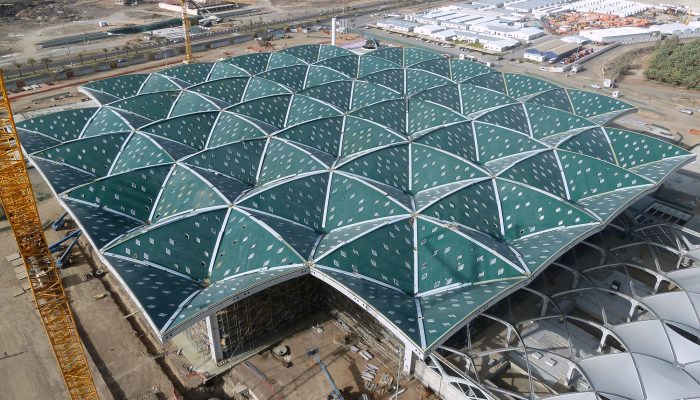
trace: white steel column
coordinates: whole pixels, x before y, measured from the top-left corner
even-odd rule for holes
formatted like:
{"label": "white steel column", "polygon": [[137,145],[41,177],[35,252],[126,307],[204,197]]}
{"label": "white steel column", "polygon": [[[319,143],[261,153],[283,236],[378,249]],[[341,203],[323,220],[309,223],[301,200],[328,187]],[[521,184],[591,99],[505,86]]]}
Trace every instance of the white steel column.
{"label": "white steel column", "polygon": [[414,370],[415,364],[415,354],[409,349],[405,348],[404,351],[402,371],[405,376],[411,376]]}
{"label": "white steel column", "polygon": [[331,21],[331,43],[334,47],[336,44],[336,17],[333,17]]}
{"label": "white steel column", "polygon": [[213,361],[218,362],[223,359],[223,355],[221,347],[221,342],[219,330],[218,321],[215,315],[211,315],[206,318],[206,322],[211,352],[211,356]]}

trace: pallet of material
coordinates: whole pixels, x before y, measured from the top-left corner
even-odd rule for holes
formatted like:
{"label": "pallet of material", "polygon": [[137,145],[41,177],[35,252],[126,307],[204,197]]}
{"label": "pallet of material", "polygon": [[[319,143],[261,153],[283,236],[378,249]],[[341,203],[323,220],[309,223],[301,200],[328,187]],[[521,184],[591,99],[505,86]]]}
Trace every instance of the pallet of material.
{"label": "pallet of material", "polygon": [[365,381],[364,387],[367,391],[372,392],[376,390],[377,389],[377,385],[374,383],[370,381]]}
{"label": "pallet of material", "polygon": [[364,359],[368,361],[373,359],[374,358],[373,355],[366,350],[363,350],[359,352],[360,356],[364,358]]}
{"label": "pallet of material", "polygon": [[390,375],[386,373],[383,373],[380,380],[379,385],[382,386],[389,386],[393,383],[393,379],[395,379]]}

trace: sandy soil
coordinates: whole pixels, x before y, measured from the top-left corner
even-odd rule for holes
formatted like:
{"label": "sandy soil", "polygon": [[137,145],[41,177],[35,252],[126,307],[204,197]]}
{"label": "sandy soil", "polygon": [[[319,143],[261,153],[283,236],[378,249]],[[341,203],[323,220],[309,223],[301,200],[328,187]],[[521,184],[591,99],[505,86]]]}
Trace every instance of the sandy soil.
{"label": "sandy soil", "polygon": [[[139,6],[124,7],[116,6],[113,0],[75,0],[73,8],[81,11],[81,19],[77,21],[47,22],[25,20],[0,24],[0,62],[11,60],[23,60],[29,57],[38,59],[55,55],[64,51],[58,48],[42,49],[35,48],[35,44],[44,40],[85,33],[99,32],[127,25],[146,23],[164,19],[180,17],[178,13],[159,9],[156,2],[143,2]],[[253,7],[262,10],[262,15],[243,17],[236,22],[245,27],[250,19],[257,21],[261,19],[266,21],[281,20],[292,15],[312,14],[321,9],[366,4],[366,0],[351,1],[331,0],[333,1],[315,0],[303,1],[259,0]],[[119,46],[139,38],[135,35],[128,35],[85,45],[79,44],[71,45],[72,52],[75,54]],[[97,23],[102,20],[107,21],[109,26],[100,28]]]}

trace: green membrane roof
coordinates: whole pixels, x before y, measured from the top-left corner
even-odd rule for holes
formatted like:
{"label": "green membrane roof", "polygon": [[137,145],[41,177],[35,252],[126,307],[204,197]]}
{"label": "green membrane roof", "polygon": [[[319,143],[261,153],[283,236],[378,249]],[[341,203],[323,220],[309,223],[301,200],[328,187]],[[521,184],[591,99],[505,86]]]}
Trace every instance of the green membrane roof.
{"label": "green membrane roof", "polygon": [[654,189],[668,174],[694,157],[688,152],[655,138],[600,125],[633,108],[624,102],[593,93],[571,90],[525,75],[507,74],[469,61],[450,59],[429,51],[412,48],[385,48],[360,56],[341,48],[325,45],[307,45],[272,53],[247,54],[211,64],[182,65],[151,74],[126,75],[85,84],[81,89],[95,99],[99,107],[50,114],[18,123],[23,148],[133,297],[161,337],[165,339],[237,299],[290,278],[309,273],[335,287],[359,303],[421,355],[433,348],[494,300],[528,281],[569,247],[601,228],[636,198]]}

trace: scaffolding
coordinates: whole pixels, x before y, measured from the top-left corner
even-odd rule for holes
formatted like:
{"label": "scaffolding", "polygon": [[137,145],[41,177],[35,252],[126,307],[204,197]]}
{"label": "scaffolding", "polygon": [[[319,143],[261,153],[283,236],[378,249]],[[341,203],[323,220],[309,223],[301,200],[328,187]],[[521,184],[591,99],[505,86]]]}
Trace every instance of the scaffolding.
{"label": "scaffolding", "polygon": [[275,335],[288,334],[295,328],[302,328],[310,318],[319,313],[326,313],[333,317],[339,326],[348,333],[349,342],[359,343],[384,359],[401,363],[403,359],[404,344],[379,323],[367,312],[332,287],[311,276],[304,276],[286,282],[246,298],[227,307],[216,314],[221,339],[222,351],[225,358],[235,357],[257,349],[276,340]]}
{"label": "scaffolding", "polygon": [[356,336],[356,341],[360,342],[374,353],[381,356],[385,360],[389,360],[392,365],[388,367],[394,369],[399,365],[393,363],[394,359],[398,364],[403,361],[404,344],[394,335],[384,327],[373,317],[366,311],[351,301],[345,296],[330,286],[325,286],[325,298],[331,313],[339,324],[342,329]]}
{"label": "scaffolding", "polygon": [[321,292],[323,283],[309,275],[291,280],[268,289],[230,305],[216,314],[221,340],[223,356],[227,358],[242,354],[255,349],[272,336],[292,326],[299,325],[304,320],[315,312],[322,310]]}
{"label": "scaffolding", "polygon": [[203,320],[196,323],[190,327],[185,331],[189,341],[193,343],[195,348],[196,352],[203,355],[208,355],[211,353],[211,349],[208,336],[206,322],[207,321]]}

